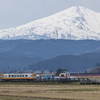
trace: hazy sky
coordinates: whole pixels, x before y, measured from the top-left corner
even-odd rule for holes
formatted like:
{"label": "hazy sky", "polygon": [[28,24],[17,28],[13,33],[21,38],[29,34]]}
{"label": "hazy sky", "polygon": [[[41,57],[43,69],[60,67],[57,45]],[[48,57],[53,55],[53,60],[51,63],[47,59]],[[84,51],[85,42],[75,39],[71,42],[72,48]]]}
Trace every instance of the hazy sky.
{"label": "hazy sky", "polygon": [[74,6],[83,6],[88,8],[96,12],[100,12],[100,0],[0,0],[0,30],[3,29],[19,26],[35,20],[38,19],[49,16],[50,15],[54,14],[61,11],[71,7]]}

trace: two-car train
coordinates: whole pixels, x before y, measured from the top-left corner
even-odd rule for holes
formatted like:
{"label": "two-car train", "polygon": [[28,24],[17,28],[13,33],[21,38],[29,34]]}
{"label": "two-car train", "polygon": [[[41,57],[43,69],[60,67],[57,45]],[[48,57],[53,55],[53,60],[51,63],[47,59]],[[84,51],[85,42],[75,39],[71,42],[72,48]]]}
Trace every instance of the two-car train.
{"label": "two-car train", "polygon": [[35,74],[29,73],[10,73],[6,74],[2,74],[2,80],[5,81],[33,81],[35,78]]}

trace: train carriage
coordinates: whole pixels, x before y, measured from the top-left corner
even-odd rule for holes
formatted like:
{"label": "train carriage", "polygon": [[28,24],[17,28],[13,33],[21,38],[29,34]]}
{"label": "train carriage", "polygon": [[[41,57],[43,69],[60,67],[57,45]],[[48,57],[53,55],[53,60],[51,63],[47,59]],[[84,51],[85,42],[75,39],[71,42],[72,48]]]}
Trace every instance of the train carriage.
{"label": "train carriage", "polygon": [[9,74],[3,74],[2,76],[2,80],[5,81],[31,81],[35,79],[35,76],[34,78],[35,74],[27,73],[11,73]]}

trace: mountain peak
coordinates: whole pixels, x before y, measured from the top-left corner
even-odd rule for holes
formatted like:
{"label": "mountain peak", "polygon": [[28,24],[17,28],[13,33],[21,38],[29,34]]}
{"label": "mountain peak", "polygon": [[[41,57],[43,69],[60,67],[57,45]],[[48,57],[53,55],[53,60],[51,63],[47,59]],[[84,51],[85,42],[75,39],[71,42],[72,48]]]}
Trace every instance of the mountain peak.
{"label": "mountain peak", "polygon": [[74,6],[70,8],[63,11],[57,13],[48,17],[34,21],[31,22],[27,24],[14,28],[7,29],[3,30],[0,30],[0,39],[34,39],[32,40],[41,39],[65,39],[78,40],[91,39],[96,40],[100,40],[100,13],[92,12],[94,11],[90,10],[89,9],[82,6]]}
{"label": "mountain peak", "polygon": [[91,12],[93,13],[93,11],[88,9],[89,8],[87,8],[83,6],[74,6],[66,10],[70,10],[68,11],[72,13],[77,13],[82,16],[83,15],[86,13]]}
{"label": "mountain peak", "polygon": [[88,9],[83,6],[74,6],[70,8],[69,9],[81,10],[79,9]]}

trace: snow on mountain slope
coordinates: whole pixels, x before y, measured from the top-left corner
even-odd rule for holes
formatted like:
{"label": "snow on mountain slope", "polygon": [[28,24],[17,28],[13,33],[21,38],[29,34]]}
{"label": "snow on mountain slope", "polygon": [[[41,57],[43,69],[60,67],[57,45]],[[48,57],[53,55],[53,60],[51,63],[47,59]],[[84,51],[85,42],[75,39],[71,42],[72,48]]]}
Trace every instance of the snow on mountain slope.
{"label": "snow on mountain slope", "polygon": [[80,6],[75,6],[60,12],[48,17],[34,21],[24,25],[13,28],[2,30],[0,30],[0,39],[33,39],[33,40],[40,39],[65,39],[78,40],[91,39],[96,40],[100,40],[100,13],[97,13],[92,11],[87,8]]}

